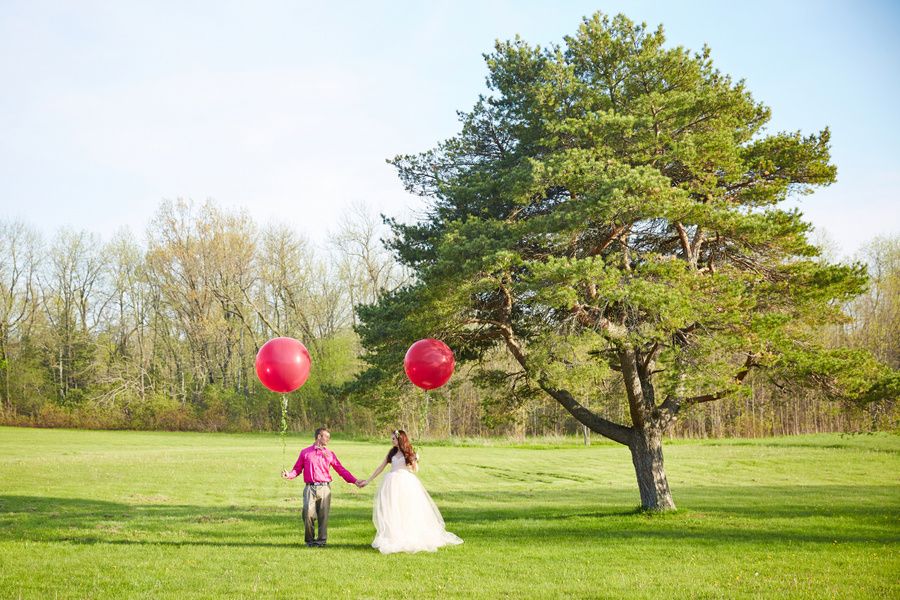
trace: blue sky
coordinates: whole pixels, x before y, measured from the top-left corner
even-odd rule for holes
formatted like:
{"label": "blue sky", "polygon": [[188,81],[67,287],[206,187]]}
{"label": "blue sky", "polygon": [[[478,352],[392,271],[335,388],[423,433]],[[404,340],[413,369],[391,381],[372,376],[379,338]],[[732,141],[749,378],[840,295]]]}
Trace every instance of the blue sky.
{"label": "blue sky", "polygon": [[575,31],[582,17],[598,10],[665,27],[669,44],[696,49],[708,43],[718,68],[745,80],[752,93],[774,110],[770,130],[799,130],[808,133],[830,126],[839,183],[798,201],[807,218],[830,235],[843,254],[852,254],[873,235],[900,233],[900,75],[900,3],[883,2],[575,2],[408,1],[330,2],[54,2],[2,0],[0,12],[0,218],[24,219],[49,237],[62,225],[110,236],[124,225],[140,237],[162,198],[214,199],[227,208],[245,208],[261,223],[284,221],[315,241],[323,241],[349,204],[364,201],[377,211],[408,218],[422,201],[406,194],[385,158],[428,149],[457,130],[455,110],[468,110],[484,87],[483,53],[491,51],[494,40],[520,36],[545,46]]}

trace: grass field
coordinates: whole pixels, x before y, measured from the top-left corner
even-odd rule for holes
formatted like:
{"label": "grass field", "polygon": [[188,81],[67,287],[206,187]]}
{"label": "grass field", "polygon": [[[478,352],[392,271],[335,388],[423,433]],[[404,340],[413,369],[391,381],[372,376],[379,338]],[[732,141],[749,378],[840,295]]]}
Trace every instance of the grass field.
{"label": "grass field", "polygon": [[[286,460],[277,435],[245,435],[47,430],[0,428],[0,598],[425,598],[436,597],[581,598],[900,597],[900,437],[892,435],[850,436],[828,435],[766,439],[668,443],[666,450],[667,471],[679,511],[662,516],[636,513],[637,491],[627,449],[605,443],[586,447],[421,446],[421,478],[442,511],[450,529],[466,543],[431,554],[383,556],[369,547],[373,534],[371,506],[375,485],[362,490],[335,483],[328,549],[305,548],[299,512],[302,483],[279,480],[279,469],[292,463],[296,450],[312,442],[306,436],[289,438]],[[330,444],[346,467],[359,477],[369,476],[388,446],[343,440],[338,432]]]}

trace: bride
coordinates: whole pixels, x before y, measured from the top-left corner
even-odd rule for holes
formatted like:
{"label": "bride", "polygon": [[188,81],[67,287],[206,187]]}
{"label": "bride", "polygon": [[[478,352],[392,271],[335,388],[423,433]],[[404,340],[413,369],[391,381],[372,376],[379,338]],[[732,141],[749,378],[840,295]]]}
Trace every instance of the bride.
{"label": "bride", "polygon": [[364,486],[377,477],[390,462],[392,468],[385,476],[375,495],[373,517],[376,533],[372,546],[384,554],[399,552],[435,551],[441,546],[461,544],[464,540],[446,531],[444,521],[438,509],[420,481],[414,473],[418,470],[417,459],[405,430],[395,430],[392,434],[392,447],[385,458],[372,475],[360,484]]}

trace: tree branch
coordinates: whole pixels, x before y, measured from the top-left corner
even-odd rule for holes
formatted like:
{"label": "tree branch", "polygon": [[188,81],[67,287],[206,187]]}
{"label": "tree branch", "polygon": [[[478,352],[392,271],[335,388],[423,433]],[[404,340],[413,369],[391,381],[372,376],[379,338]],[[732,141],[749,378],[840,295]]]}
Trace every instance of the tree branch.
{"label": "tree branch", "polygon": [[[690,406],[696,404],[713,401],[726,397],[734,391],[732,390],[721,390],[717,392],[692,397],[681,400],[682,406]],[[737,383],[740,385],[749,373],[754,364],[752,354],[748,354],[747,358],[744,365],[734,378]]]}
{"label": "tree branch", "polygon": [[[625,445],[630,443],[632,432],[630,428],[615,423],[597,415],[579,403],[568,391],[556,388],[548,383],[544,376],[540,376],[537,381],[539,386],[559,403],[577,420],[593,431],[610,439]],[[504,338],[507,348],[526,373],[530,373],[527,363],[527,358],[521,344],[515,336],[510,324],[492,320],[478,319],[473,321],[495,326],[499,329]]]}
{"label": "tree branch", "polygon": [[[272,326],[272,325],[265,316],[262,311],[257,308],[250,298],[248,293],[246,289],[242,289],[245,299],[257,314],[265,325],[277,336],[282,336],[278,329]],[[243,319],[243,315],[241,315],[242,321]]]}
{"label": "tree branch", "polygon": [[649,372],[648,371],[658,355],[660,348],[659,342],[655,342],[651,348],[648,352],[643,362],[642,367],[645,372]]}
{"label": "tree branch", "polygon": [[625,230],[631,226],[631,224],[626,224],[621,226],[614,228],[608,236],[599,243],[594,245],[587,253],[587,256],[594,256],[598,255],[606,249],[611,244],[618,239]]}
{"label": "tree branch", "polygon": [[[584,304],[577,304],[569,311],[579,320],[581,324],[586,326],[592,325],[607,332],[609,338],[616,340],[621,340],[625,338],[628,331],[626,327],[616,323],[602,316],[602,309],[592,306]],[[591,313],[601,313],[597,315]]]}
{"label": "tree branch", "polygon": [[[718,400],[727,396],[733,392],[733,390],[720,390],[714,393],[705,394],[687,398],[678,398],[672,395],[667,396],[663,402],[657,408],[657,413],[660,419],[664,419],[667,423],[675,417],[682,407]],[[741,369],[737,372],[734,378],[738,384],[742,384],[744,380],[754,366],[756,366],[753,354],[748,354],[745,362]]]}
{"label": "tree branch", "polygon": [[638,359],[634,350],[630,346],[618,351],[619,360],[622,367],[622,373],[631,417],[634,427],[639,428],[643,427],[653,407],[647,404],[642,384],[640,380]]}
{"label": "tree branch", "polygon": [[701,226],[697,226],[694,238],[691,244],[692,262],[692,266],[696,269],[698,263],[701,250],[705,237],[705,232]]}
{"label": "tree branch", "polygon": [[579,403],[568,391],[552,387],[542,378],[538,383],[540,387],[558,402],[578,421],[586,426],[591,430],[623,445],[629,445],[633,434],[632,429],[608,420],[594,413]]}
{"label": "tree branch", "polygon": [[685,259],[692,267],[696,267],[696,260],[695,262],[692,246],[685,228],[681,223],[676,221],[673,224],[678,233],[682,248],[685,254]]}

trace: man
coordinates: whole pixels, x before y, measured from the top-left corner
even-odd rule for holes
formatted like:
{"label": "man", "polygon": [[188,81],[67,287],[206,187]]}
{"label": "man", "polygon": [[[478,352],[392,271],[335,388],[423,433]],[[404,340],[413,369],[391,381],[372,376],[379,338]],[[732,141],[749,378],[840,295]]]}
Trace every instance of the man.
{"label": "man", "polygon": [[[303,514],[305,529],[305,540],[308,547],[325,547],[327,539],[327,523],[329,514],[331,497],[330,484],[332,480],[329,468],[333,467],[342,478],[349,483],[362,487],[357,479],[343,467],[333,452],[326,447],[331,437],[327,428],[323,427],[315,430],[315,444],[302,450],[292,470],[282,472],[282,477],[291,481],[303,473],[305,485],[303,497]],[[318,521],[318,536],[315,535],[315,521]]]}

